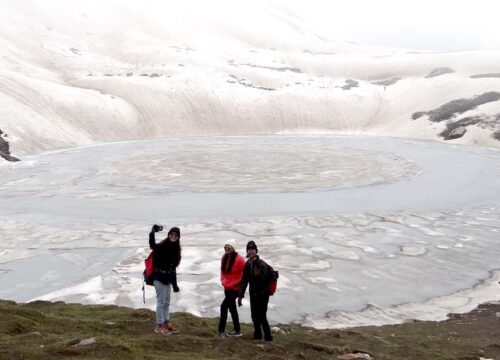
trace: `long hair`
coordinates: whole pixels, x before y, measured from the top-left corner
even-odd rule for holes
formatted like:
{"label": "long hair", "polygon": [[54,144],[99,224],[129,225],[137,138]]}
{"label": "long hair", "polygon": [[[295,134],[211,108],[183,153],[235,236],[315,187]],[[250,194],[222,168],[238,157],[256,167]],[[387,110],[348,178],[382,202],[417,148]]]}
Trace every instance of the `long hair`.
{"label": "long hair", "polygon": [[181,259],[181,250],[180,239],[175,242],[170,241],[167,236],[162,242],[165,249],[168,257],[170,261],[174,267],[178,267],[180,263]]}
{"label": "long hair", "polygon": [[234,264],[237,254],[237,253],[235,250],[234,252],[228,255],[229,254],[224,254],[224,255],[221,262],[221,272],[224,273],[230,273]]}

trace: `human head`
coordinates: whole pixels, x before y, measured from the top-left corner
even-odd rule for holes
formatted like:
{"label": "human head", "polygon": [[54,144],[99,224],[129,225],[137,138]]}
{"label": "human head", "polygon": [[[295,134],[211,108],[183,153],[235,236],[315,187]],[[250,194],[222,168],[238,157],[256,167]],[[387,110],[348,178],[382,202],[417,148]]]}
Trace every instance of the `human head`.
{"label": "human head", "polygon": [[229,240],[225,241],[224,248],[226,254],[230,254],[234,252],[236,252],[236,241],[233,239],[227,239]]}
{"label": "human head", "polygon": [[167,237],[167,239],[171,242],[176,242],[180,240],[180,229],[177,227],[172,227],[169,231]]}
{"label": "human head", "polygon": [[255,258],[258,252],[258,250],[257,246],[255,242],[251,240],[251,241],[248,242],[246,247],[247,257],[251,258]]}

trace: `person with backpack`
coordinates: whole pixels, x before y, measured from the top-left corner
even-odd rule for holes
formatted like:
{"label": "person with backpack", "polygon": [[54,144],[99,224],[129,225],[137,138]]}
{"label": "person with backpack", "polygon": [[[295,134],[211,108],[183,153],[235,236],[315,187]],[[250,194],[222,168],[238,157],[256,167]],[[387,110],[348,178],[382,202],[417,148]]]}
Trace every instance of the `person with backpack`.
{"label": "person with backpack", "polygon": [[248,260],[245,264],[238,299],[238,306],[242,306],[242,300],[246,291],[247,286],[249,285],[250,300],[251,316],[254,327],[254,332],[252,340],[262,340],[262,330],[264,333],[264,341],[272,341],[273,339],[267,317],[267,312],[269,300],[269,287],[271,271],[270,267],[257,256],[258,250],[255,241],[248,241],[246,248],[247,256]]}
{"label": "person with backpack", "polygon": [[155,332],[165,334],[176,333],[178,329],[170,322],[169,305],[170,307],[171,289],[175,292],[179,292],[179,288],[177,284],[177,278],[176,269],[179,265],[181,260],[180,231],[179,227],[172,227],[169,231],[166,239],[156,244],[155,233],[163,230],[163,227],[155,224],[149,234],[149,245],[154,254],[154,261],[153,284],[155,288],[157,304],[156,309],[156,323]]}
{"label": "person with backpack", "polygon": [[[220,317],[219,321],[217,339],[221,339],[227,336],[234,337],[242,337],[236,301],[239,293],[243,271],[245,264],[243,257],[236,252],[236,242],[234,239],[230,239],[225,242],[224,249],[225,253],[221,260],[221,283],[224,289],[225,297],[220,308]],[[230,332],[226,334],[225,329],[227,321],[228,309],[232,318],[234,329]]]}

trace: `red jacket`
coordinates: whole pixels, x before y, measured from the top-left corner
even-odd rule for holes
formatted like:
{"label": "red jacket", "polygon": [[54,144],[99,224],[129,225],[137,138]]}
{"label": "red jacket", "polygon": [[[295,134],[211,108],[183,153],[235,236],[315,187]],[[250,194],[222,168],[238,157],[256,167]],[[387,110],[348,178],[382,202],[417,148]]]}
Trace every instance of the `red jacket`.
{"label": "red jacket", "polygon": [[[237,254],[232,268],[229,273],[223,273],[221,270],[221,283],[225,290],[234,290],[239,291],[240,289],[241,280],[245,264],[245,261],[241,255]],[[222,262],[223,256],[221,262]]]}

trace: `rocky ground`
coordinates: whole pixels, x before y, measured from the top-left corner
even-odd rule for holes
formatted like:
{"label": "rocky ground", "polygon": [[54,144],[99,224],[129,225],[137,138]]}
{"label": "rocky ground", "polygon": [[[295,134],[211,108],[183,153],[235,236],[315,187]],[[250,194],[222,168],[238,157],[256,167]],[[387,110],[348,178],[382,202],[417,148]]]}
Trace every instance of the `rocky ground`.
{"label": "rocky ground", "polygon": [[414,321],[399,325],[355,328],[343,330],[318,330],[297,325],[277,325],[273,328],[275,341],[271,343],[251,342],[251,327],[248,323],[243,325],[243,338],[214,340],[217,319],[196,317],[183,313],[174,313],[173,318],[181,332],[176,335],[161,335],[153,333],[154,312],[143,309],[137,310],[114,306],[96,306],[73,304],[41,302],[22,304],[0,300],[0,359],[228,359],[449,359],[500,359],[500,302],[485,304],[465,315],[451,314],[448,320],[441,322],[430,322]]}
{"label": "rocky ground", "polygon": [[18,161],[20,160],[16,158],[12,156],[11,155],[10,150],[10,146],[7,140],[6,139],[8,136],[1,129],[0,132],[0,157],[1,157],[8,161]]}

